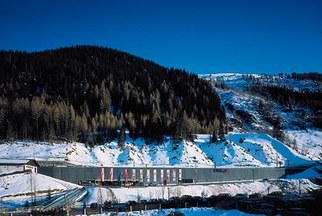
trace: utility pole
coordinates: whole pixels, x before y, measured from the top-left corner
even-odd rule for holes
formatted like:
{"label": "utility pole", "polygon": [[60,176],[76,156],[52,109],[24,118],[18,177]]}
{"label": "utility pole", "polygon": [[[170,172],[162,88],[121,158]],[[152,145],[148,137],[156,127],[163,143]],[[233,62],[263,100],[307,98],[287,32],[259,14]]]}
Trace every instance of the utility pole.
{"label": "utility pole", "polygon": [[196,183],[197,169],[196,170],[197,165],[195,161],[194,177],[194,181],[196,185]]}
{"label": "utility pole", "polygon": [[30,188],[31,202],[31,206],[35,205],[34,204],[34,200],[33,191],[34,187],[33,186],[33,182],[32,173],[30,173]]}
{"label": "utility pole", "polygon": [[2,209],[3,205],[2,207],[3,203],[3,197],[0,197],[0,215],[2,216]]}
{"label": "utility pole", "polygon": [[34,193],[34,204],[36,207],[37,203],[36,204],[37,200],[36,183],[36,178],[34,173],[33,177],[33,181]]}

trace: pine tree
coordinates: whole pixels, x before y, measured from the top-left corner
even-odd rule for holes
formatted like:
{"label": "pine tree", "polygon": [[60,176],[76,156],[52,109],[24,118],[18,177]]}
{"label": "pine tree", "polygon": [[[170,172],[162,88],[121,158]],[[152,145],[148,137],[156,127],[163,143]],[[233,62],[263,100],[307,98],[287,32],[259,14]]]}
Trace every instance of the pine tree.
{"label": "pine tree", "polygon": [[218,136],[219,134],[219,139],[222,141],[226,140],[225,136],[224,127],[222,123],[223,122],[220,122],[219,131]]}
{"label": "pine tree", "polygon": [[211,137],[211,143],[216,143],[218,140],[216,131],[214,130]]}
{"label": "pine tree", "polygon": [[125,130],[126,129],[122,128],[121,127],[118,141],[118,145],[121,150],[123,150],[125,146],[126,135]]}

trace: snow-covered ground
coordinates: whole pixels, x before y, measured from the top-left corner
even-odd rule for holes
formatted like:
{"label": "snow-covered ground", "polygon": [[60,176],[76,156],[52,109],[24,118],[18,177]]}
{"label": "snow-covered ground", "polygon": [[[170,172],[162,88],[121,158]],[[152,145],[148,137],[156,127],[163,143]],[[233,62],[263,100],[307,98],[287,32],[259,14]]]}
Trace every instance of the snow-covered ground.
{"label": "snow-covered ground", "polygon": [[[114,188],[105,188],[91,187],[87,188],[88,194],[85,198],[74,205],[77,206],[82,207],[84,202],[88,205],[92,203],[102,203],[106,200],[112,200],[120,202],[126,202],[130,200],[137,201],[138,199],[143,200],[159,199],[161,198],[168,199],[169,197],[179,197],[183,195],[187,195],[207,197],[224,193],[228,193],[232,195],[241,194],[247,194],[260,193],[264,195],[276,191],[280,191],[284,193],[297,193],[300,187],[302,194],[320,188],[307,179],[294,179],[293,176],[289,176],[290,179],[283,179],[271,181],[267,180],[243,183],[216,184],[206,185],[173,186],[161,187],[127,188],[128,187]],[[27,200],[31,204],[31,191],[37,191],[37,201],[43,202],[48,197],[48,190],[51,190],[52,196],[56,193],[71,189],[79,186],[39,174],[34,174],[32,178],[30,174],[17,174],[0,178],[0,182],[8,186],[0,188],[0,196],[2,199],[2,208],[13,208],[22,207]],[[34,188],[31,189],[31,177],[33,182]],[[294,178],[297,178],[301,176],[294,176]],[[306,173],[308,177],[311,174]]]}
{"label": "snow-covered ground", "polygon": [[322,166],[321,164],[317,164],[314,166],[309,168],[302,172],[291,175],[288,175],[287,178],[291,179],[295,179],[312,178],[322,178]]}
{"label": "snow-covered ground", "polygon": [[[299,105],[288,107],[270,100],[265,97],[249,92],[250,89],[253,84],[265,86],[277,86],[298,91],[322,92],[322,82],[314,80],[296,80],[284,75],[243,74],[233,73],[221,73],[219,74],[212,74],[200,75],[201,78],[208,80],[214,85],[214,88],[220,96],[222,105],[225,106],[227,118],[234,132],[263,133],[272,133],[273,127],[271,123],[277,119],[280,119],[288,145],[295,149],[299,153],[313,160],[322,160],[322,130],[313,126],[310,118],[313,113],[311,109]],[[215,86],[219,83],[224,84],[228,88],[220,88]]]}
{"label": "snow-covered ground", "polygon": [[[156,210],[152,210],[140,212],[130,212],[132,213],[124,212],[118,213],[119,216],[129,216],[127,215],[134,216],[167,216],[171,214],[169,213],[175,212],[179,212],[186,216],[205,216],[203,215],[212,216],[242,216],[255,215],[253,214],[249,214],[236,210],[222,210],[210,208],[188,208],[186,209],[172,209]],[[107,216],[113,214],[109,213],[105,213],[107,214],[102,214]],[[259,216],[261,215],[256,214]]]}
{"label": "snow-covered ground", "polygon": [[18,174],[8,175],[0,177],[0,196],[2,199],[2,206],[5,208],[11,208],[22,207],[27,200],[31,204],[31,193],[37,192],[37,201],[45,200],[48,195],[48,190],[53,195],[57,193],[75,188],[80,187],[80,186],[67,182],[63,181],[44,175],[32,173],[22,173]]}
{"label": "snow-covered ground", "polygon": [[307,129],[309,130],[287,130],[286,132],[292,141],[293,140],[297,141],[293,144],[295,149],[299,152],[300,152],[304,155],[306,155],[313,160],[318,160],[322,158],[322,131]]}
{"label": "snow-covered ground", "polygon": [[114,199],[120,202],[126,202],[130,200],[134,201],[138,201],[138,199],[144,200],[159,199],[169,199],[168,194],[171,197],[181,197],[182,195],[186,195],[206,197],[213,195],[217,195],[225,193],[229,193],[233,196],[237,194],[248,194],[259,193],[265,195],[269,192],[280,191],[284,193],[298,193],[300,183],[301,191],[303,193],[320,188],[307,179],[294,180],[292,179],[279,179],[281,180],[267,181],[259,181],[244,183],[217,184],[205,185],[197,185],[162,187],[129,188],[113,188],[109,189],[103,188],[92,188],[88,189],[89,195],[77,205],[82,206],[83,201],[89,204],[95,202],[100,203],[102,196],[102,200],[110,200]]}
{"label": "snow-covered ground", "polygon": [[[209,142],[209,135],[197,135],[195,142],[187,141],[182,141],[178,143],[174,143],[170,138],[166,138],[163,143],[156,143],[146,144],[143,138],[134,140],[128,139],[123,150],[120,149],[116,141],[92,148],[86,147],[86,145],[81,143],[73,143],[69,144],[63,143],[56,143],[52,144],[46,143],[28,142],[4,143],[0,145],[0,158],[20,159],[33,158],[37,160],[60,161],[67,161],[78,165],[99,166],[115,166],[130,165],[143,166],[147,165],[152,166],[184,166],[211,167],[215,166],[228,167],[254,166],[261,167],[271,167],[288,164],[293,165],[305,164],[311,162],[310,158],[301,155],[292,149],[268,135],[264,134],[232,134],[226,136],[227,140],[222,142],[212,143]],[[320,153],[319,148],[316,148],[315,156]],[[310,153],[314,154],[312,148]],[[239,141],[243,138],[243,142]]]}
{"label": "snow-covered ground", "polygon": [[[284,193],[297,193],[300,189],[302,193],[307,192],[321,188],[305,178],[315,177],[319,177],[322,169],[322,165],[317,165],[301,173],[288,176],[287,179],[271,180],[265,180],[252,182],[234,183],[220,184],[200,185],[153,187],[134,188],[130,187],[110,188],[105,188],[91,187],[87,188],[88,195],[74,206],[82,207],[84,202],[88,205],[92,203],[102,203],[106,200],[112,200],[120,202],[126,202],[130,200],[137,201],[137,200],[166,199],[170,197],[180,197],[184,195],[207,197],[224,193],[228,193],[232,195],[241,194],[247,194],[260,193],[264,195],[276,191],[280,191]],[[9,175],[0,177],[0,196],[2,200],[2,208],[12,208],[23,207],[26,201],[32,203],[31,194],[36,190],[37,202],[44,202],[48,196],[48,190],[50,190],[53,197],[57,193],[76,188],[80,186],[39,174],[26,174],[25,173]]]}

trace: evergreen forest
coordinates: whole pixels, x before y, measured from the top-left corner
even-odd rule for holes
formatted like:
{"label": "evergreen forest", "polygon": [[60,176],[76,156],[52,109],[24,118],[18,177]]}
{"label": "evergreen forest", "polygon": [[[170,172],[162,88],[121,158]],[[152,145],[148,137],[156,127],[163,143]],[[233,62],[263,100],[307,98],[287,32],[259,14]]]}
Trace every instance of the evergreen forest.
{"label": "evergreen forest", "polygon": [[209,83],[183,70],[163,67],[150,61],[113,49],[94,46],[76,46],[38,52],[0,51],[0,139],[12,140],[27,139],[47,141],[60,140],[76,141],[88,143],[92,145],[99,144],[116,139],[123,139],[126,130],[132,138],[142,137],[152,141],[161,141],[165,135],[171,136],[177,141],[183,138],[191,139],[194,133],[210,133],[216,136],[226,132],[225,110],[220,103],[220,99]]}

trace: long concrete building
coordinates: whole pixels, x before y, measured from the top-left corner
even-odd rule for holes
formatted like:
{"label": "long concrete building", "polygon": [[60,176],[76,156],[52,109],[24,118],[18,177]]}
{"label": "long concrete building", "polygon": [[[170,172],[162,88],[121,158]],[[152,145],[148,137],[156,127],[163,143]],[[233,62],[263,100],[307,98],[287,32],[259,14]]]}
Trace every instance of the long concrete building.
{"label": "long concrete building", "polygon": [[90,167],[72,166],[60,167],[54,166],[52,167],[39,167],[37,172],[59,179],[77,184],[88,185],[102,184],[105,185],[123,185],[128,184],[152,185],[171,184],[169,185],[185,184],[222,182],[253,180],[268,179],[277,179],[285,175],[285,168],[281,167],[275,168],[192,168],[170,167]]}

